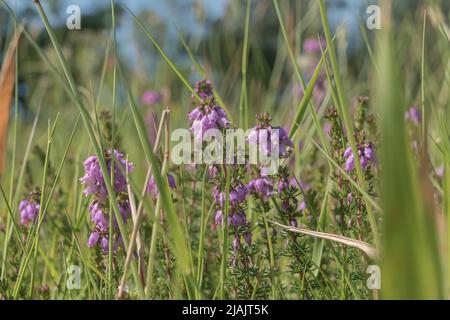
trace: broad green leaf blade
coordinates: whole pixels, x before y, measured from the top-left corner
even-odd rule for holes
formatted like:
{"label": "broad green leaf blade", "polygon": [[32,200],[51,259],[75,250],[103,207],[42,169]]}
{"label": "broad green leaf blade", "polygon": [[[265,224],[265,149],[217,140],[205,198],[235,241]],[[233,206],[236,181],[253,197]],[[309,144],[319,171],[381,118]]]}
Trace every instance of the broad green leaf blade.
{"label": "broad green leaf blade", "polygon": [[[438,253],[435,223],[432,208],[428,207],[423,188],[423,181],[419,184],[419,175],[417,167],[417,161],[413,157],[410,139],[407,134],[404,120],[405,104],[405,97],[403,91],[402,71],[398,69],[399,63],[395,54],[396,49],[387,18],[384,29],[378,43],[378,63],[380,70],[376,91],[374,93],[376,100],[374,107],[379,108],[381,119],[381,148],[380,153],[382,204],[384,211],[383,255],[382,266],[382,297],[386,299],[433,299],[442,298],[442,278],[441,263]],[[423,167],[424,158],[420,159]],[[383,15],[390,15],[388,11]]]}

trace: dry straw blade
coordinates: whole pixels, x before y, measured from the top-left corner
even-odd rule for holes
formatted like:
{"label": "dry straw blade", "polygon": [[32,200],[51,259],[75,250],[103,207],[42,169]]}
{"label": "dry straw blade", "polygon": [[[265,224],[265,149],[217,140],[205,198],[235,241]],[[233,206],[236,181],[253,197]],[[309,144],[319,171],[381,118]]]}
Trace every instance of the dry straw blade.
{"label": "dry straw blade", "polygon": [[352,247],[357,248],[361,250],[369,256],[370,258],[375,259],[378,257],[378,253],[376,249],[368,243],[339,235],[309,230],[307,229],[289,226],[283,225],[279,223],[272,221],[268,221],[271,223],[289,231],[321,239],[328,240]]}
{"label": "dry straw blade", "polygon": [[13,90],[16,76],[15,63],[16,52],[21,34],[23,30],[22,26],[19,26],[11,40],[1,67],[0,76],[0,176],[4,170],[4,163],[7,140],[7,135],[9,115],[9,111],[12,99]]}

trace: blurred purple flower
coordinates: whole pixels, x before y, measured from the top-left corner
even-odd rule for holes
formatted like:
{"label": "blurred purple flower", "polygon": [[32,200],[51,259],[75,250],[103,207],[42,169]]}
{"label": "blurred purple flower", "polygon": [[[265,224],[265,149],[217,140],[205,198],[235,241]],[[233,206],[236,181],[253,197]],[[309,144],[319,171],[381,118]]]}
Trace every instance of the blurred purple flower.
{"label": "blurred purple flower", "polygon": [[146,90],[143,94],[141,99],[143,104],[148,105],[152,105],[157,103],[161,101],[162,100],[162,96],[161,95],[158,91],[154,90]]}
{"label": "blurred purple flower", "polygon": [[409,110],[405,112],[405,119],[410,120],[415,126],[420,125],[422,118],[420,110],[415,106],[412,106]]}
{"label": "blurred purple flower", "polygon": [[305,53],[310,54],[317,56],[321,56],[321,52],[322,48],[324,50],[326,46],[326,42],[325,39],[321,38],[309,38],[305,40],[303,44],[303,49]]}
{"label": "blurred purple flower", "polygon": [[38,216],[40,208],[39,204],[33,196],[32,195],[29,199],[25,199],[20,202],[19,205],[20,219],[20,223],[23,225],[28,225],[31,221],[35,221]]}
{"label": "blurred purple flower", "polygon": [[[153,175],[152,175],[147,186],[147,192],[150,193],[155,197],[159,195],[159,191],[158,189]],[[176,188],[176,183],[175,179],[173,175],[169,173],[167,173],[167,181],[169,186],[172,190]]]}

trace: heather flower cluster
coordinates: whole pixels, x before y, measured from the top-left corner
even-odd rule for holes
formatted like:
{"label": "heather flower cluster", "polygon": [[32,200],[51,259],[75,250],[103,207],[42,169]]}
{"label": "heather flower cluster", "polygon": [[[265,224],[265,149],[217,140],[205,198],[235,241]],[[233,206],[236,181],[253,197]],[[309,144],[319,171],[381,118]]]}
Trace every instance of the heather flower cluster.
{"label": "heather flower cluster", "polygon": [[274,185],[273,181],[270,177],[264,176],[257,176],[257,177],[251,180],[248,184],[248,190],[253,194],[254,194],[258,195],[261,199],[266,200],[270,198],[274,193]]}
{"label": "heather flower cluster", "polygon": [[19,204],[20,222],[23,225],[27,225],[31,222],[34,222],[37,218],[39,213],[40,207],[40,193],[38,192],[31,192],[28,198],[22,200]]}
{"label": "heather flower cluster", "polygon": [[[81,184],[85,186],[83,193],[86,196],[94,196],[89,206],[89,210],[91,214],[91,219],[94,224],[94,228],[88,240],[88,246],[92,247],[99,244],[104,253],[109,251],[109,215],[113,213],[113,250],[115,251],[121,242],[121,239],[118,230],[118,224],[113,212],[109,212],[109,199],[103,175],[101,171],[99,161],[96,156],[90,156],[84,163],[85,175],[80,180]],[[127,190],[127,183],[125,175],[125,171],[132,172],[134,169],[134,165],[123,158],[123,154],[116,150],[112,152],[109,150],[104,153],[109,176],[114,166],[114,187],[115,195],[119,209],[122,218],[125,224],[130,211]]]}
{"label": "heather flower cluster", "polygon": [[[236,181],[234,186],[229,190],[229,207],[228,224],[232,227],[232,231],[234,234],[234,238],[232,244],[234,252],[237,252],[241,245],[241,236],[240,229],[243,229],[243,238],[247,245],[251,245],[252,237],[250,230],[250,224],[247,220],[245,213],[245,204],[248,193],[247,187],[239,181]],[[223,222],[223,213],[225,209],[226,195],[226,191],[220,191],[217,186],[213,188],[213,197],[215,201],[217,209],[215,216],[215,224],[220,226]]]}
{"label": "heather flower cluster", "polygon": [[[154,176],[152,175],[147,186],[147,192],[151,194],[154,200],[159,195],[159,191],[155,182]],[[168,173],[167,175],[167,179],[169,187],[173,190],[176,188],[176,182],[174,177],[172,174]]]}
{"label": "heather flower cluster", "polygon": [[[248,137],[248,143],[258,145],[262,150],[266,156],[271,156],[273,151],[278,150],[278,158],[285,158],[289,157],[294,146],[292,141],[289,138],[283,127],[276,127],[278,135],[274,138],[271,133],[274,128],[271,124],[272,118],[266,113],[264,113],[257,117],[258,123],[251,131]],[[255,170],[257,174],[249,182],[247,186],[249,191],[263,201],[265,201],[275,194],[274,187],[274,178],[268,175],[266,167],[260,166],[256,166]]]}
{"label": "heather flower cluster", "polygon": [[191,98],[195,107],[188,115],[189,120],[192,121],[191,131],[197,139],[201,139],[207,130],[212,129],[221,129],[230,128],[230,123],[224,110],[216,103],[213,92],[211,82],[208,80],[197,82],[194,91],[196,92],[192,94]]}
{"label": "heather flower cluster", "polygon": [[[247,163],[239,165],[235,163],[230,167],[221,167],[216,164],[209,165],[208,174],[213,185],[212,194],[216,208],[214,220],[216,226],[223,224],[226,201],[225,183],[227,175],[230,175],[229,206],[227,223],[230,227],[229,231],[233,236],[232,247],[234,252],[232,262],[235,267],[238,257],[244,243],[248,246],[252,245],[251,223],[246,218],[247,198],[251,194],[265,205],[270,198],[276,196],[275,184],[278,178],[276,173],[272,173],[262,164],[249,165],[250,161],[247,157]],[[191,97],[194,102],[198,95],[200,99],[200,104],[195,105],[195,109],[187,115],[192,122],[191,132],[200,139],[206,130],[213,128],[218,130],[232,127],[225,112],[215,101],[211,82],[206,79],[197,83],[195,87],[195,93]],[[247,144],[257,146],[264,157],[286,158],[290,156],[294,146],[283,127],[272,126],[270,116],[265,113],[257,117],[258,124],[250,130],[246,139]],[[282,183],[280,182],[280,193],[284,194],[284,207],[288,218],[292,225],[296,225],[294,215],[298,211],[297,204],[298,189],[294,187],[289,187],[289,182],[285,187],[281,187]],[[248,183],[244,183],[245,177],[250,169],[253,173]],[[247,266],[246,258],[242,258],[243,265]],[[289,189],[290,193],[283,191]],[[297,208],[293,209],[294,203]],[[286,173],[286,177],[290,174]]]}
{"label": "heather flower cluster", "polygon": [[[369,143],[365,143],[358,147],[358,154],[361,166],[364,171],[371,163],[375,163],[376,160],[373,146]],[[347,147],[343,155],[345,159],[345,170],[348,172],[352,171],[355,167],[355,161],[353,152],[351,147]]]}
{"label": "heather flower cluster", "polygon": [[292,150],[293,146],[293,142],[289,138],[284,128],[280,127],[273,127],[270,123],[272,119],[267,113],[265,113],[258,117],[260,124],[252,128],[248,136],[247,140],[250,145],[258,145],[261,150],[265,156],[272,156],[272,153],[278,149],[278,157],[285,158],[289,156]]}
{"label": "heather flower cluster", "polygon": [[[215,225],[222,225],[224,218],[224,213],[226,202],[226,194],[224,181],[227,174],[231,175],[230,179],[231,183],[229,194],[229,209],[227,222],[234,237],[232,243],[234,253],[233,264],[237,262],[238,251],[241,247],[242,239],[246,244],[250,246],[252,241],[251,226],[245,214],[246,200],[249,192],[246,185],[242,182],[240,173],[244,168],[243,166],[233,165],[231,170],[227,173],[226,169],[222,171],[218,165],[213,164],[208,167],[209,176],[214,186],[212,192],[216,207],[215,219]],[[191,97],[195,107],[187,116],[192,122],[191,130],[194,136],[198,138],[202,138],[207,129],[223,129],[230,128],[231,124],[224,110],[216,103],[211,82],[207,79],[196,83],[194,92]],[[198,99],[199,97],[199,103],[196,103]]]}

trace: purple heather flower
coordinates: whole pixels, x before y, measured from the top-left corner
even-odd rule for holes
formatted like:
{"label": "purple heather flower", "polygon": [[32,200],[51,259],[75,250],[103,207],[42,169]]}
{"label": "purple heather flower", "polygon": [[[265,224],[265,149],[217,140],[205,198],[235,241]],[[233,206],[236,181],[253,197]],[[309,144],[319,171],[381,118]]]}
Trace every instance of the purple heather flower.
{"label": "purple heather flower", "polygon": [[[95,225],[95,229],[91,234],[88,240],[88,247],[92,247],[99,243],[103,250],[107,253],[109,246],[108,236],[109,228],[109,214],[105,209],[108,194],[97,156],[90,156],[84,163],[85,175],[79,180],[85,187],[83,192],[85,196],[93,195],[94,199],[89,206],[92,221]],[[126,169],[129,173],[134,170],[134,165],[123,158],[123,155],[115,149],[113,153],[109,150],[105,152],[105,157],[108,173],[110,173],[113,166],[112,158],[114,157],[114,191],[118,194],[127,192],[127,183],[125,175]],[[119,211],[125,223],[130,211],[129,204],[127,198],[118,197],[118,201]],[[114,232],[117,232],[118,224],[115,216],[113,216],[113,226]],[[113,248],[114,252],[118,246],[117,240]]]}
{"label": "purple heather flower", "polygon": [[217,186],[214,186],[213,190],[212,188],[212,194],[215,202],[218,203],[220,202],[220,192]]}
{"label": "purple heather flower", "polygon": [[91,213],[92,220],[96,226],[100,231],[105,232],[108,230],[109,226],[109,220],[107,220],[103,211],[99,203],[94,200],[89,207],[89,210]]}
{"label": "purple heather flower", "polygon": [[210,165],[208,168],[208,172],[210,177],[213,178],[215,178],[218,174],[218,170],[217,166],[213,165]]}
{"label": "purple heather flower", "polygon": [[289,185],[292,186],[299,188],[299,187],[304,191],[309,191],[311,189],[311,185],[301,180],[299,181],[295,178],[297,177],[292,177],[289,181]]}
{"label": "purple heather flower", "polygon": [[[358,152],[361,165],[362,169],[365,170],[368,166],[371,163],[375,163],[375,154],[373,148],[370,144],[366,144],[363,146],[358,148]],[[345,169],[348,173],[349,172],[353,170],[355,166],[354,156],[352,152],[352,148],[348,147],[345,151],[343,155],[344,158],[346,159],[345,164]]]}
{"label": "purple heather flower", "polygon": [[[96,156],[90,156],[84,163],[85,175],[80,180],[81,184],[85,185],[85,188],[83,192],[85,196],[93,195],[102,200],[106,199],[108,194],[98,160]],[[114,149],[114,155],[115,159],[114,166],[114,187],[116,192],[125,192],[127,189],[126,179],[124,174],[126,169],[131,173],[134,169],[134,165],[123,158],[123,154]],[[107,163],[108,172],[110,173],[112,165],[111,164],[111,151],[108,150],[105,156]]]}
{"label": "purple heather flower", "polygon": [[[158,194],[159,196],[159,191],[155,182],[154,176],[152,175],[147,186],[147,192],[152,194],[155,198]],[[169,173],[167,173],[167,177],[168,183],[169,186],[172,190],[176,188],[176,184],[175,179],[173,175]]]}
{"label": "purple heather flower", "polygon": [[88,240],[88,247],[91,248],[97,244],[99,239],[100,235],[98,231],[93,231],[95,232],[92,232]]}
{"label": "purple heather flower", "polygon": [[[89,205],[89,210],[91,213],[92,221],[96,226],[97,229],[105,233],[109,228],[109,220],[108,215],[104,208],[95,200]],[[128,200],[124,201],[121,201],[118,203],[119,211],[123,220],[126,224],[130,211]],[[113,212],[113,220],[114,228],[119,227],[117,222],[116,217]]]}
{"label": "purple heather flower", "polygon": [[155,90],[148,90],[144,92],[141,99],[142,99],[142,103],[148,105],[152,105],[157,103],[161,101],[162,98],[159,92]]}
{"label": "purple heather flower", "polygon": [[[103,252],[107,253],[109,250],[109,238],[106,236],[101,238],[100,243],[101,247]],[[123,244],[122,243],[120,236],[119,239],[117,239],[113,240],[113,252],[117,251],[119,244]]]}
{"label": "purple heather flower", "polygon": [[233,194],[233,199],[231,202],[236,204],[244,202],[247,196],[248,192],[247,187],[243,185],[240,185],[230,192],[230,201]]}
{"label": "purple heather flower", "polygon": [[[228,224],[234,226],[232,227],[238,228],[242,226],[247,226],[248,222],[244,211],[231,209],[230,215],[228,217]],[[216,225],[221,225],[223,221],[223,215],[222,210],[217,210],[214,219]]]}
{"label": "purple heather flower", "polygon": [[109,250],[109,239],[105,237],[104,236],[101,240],[101,245],[102,249],[104,252],[108,252]]}
{"label": "purple heather flower", "polygon": [[279,138],[279,148],[280,156],[284,156],[288,153],[287,152],[286,148],[288,147],[292,148],[294,147],[293,143],[290,139],[285,130],[281,127],[278,128]]}
{"label": "purple heather flower", "polygon": [[280,194],[286,189],[289,187],[289,181],[288,183],[287,179],[280,179],[278,183],[278,193],[280,193]]}
{"label": "purple heather flower", "polygon": [[272,147],[278,146],[279,153],[279,157],[284,158],[288,156],[288,148],[292,148],[294,147],[293,143],[288,136],[284,128],[280,127],[271,127],[264,128],[257,126],[252,128],[247,138],[247,142],[251,145],[258,145],[262,153],[266,156],[272,156]]}
{"label": "purple heather flower", "polygon": [[292,218],[289,223],[291,223],[289,224],[293,227],[297,227],[298,226],[297,221],[295,218]]}
{"label": "purple heather flower", "polygon": [[27,225],[32,221],[34,221],[37,217],[39,213],[40,205],[35,200],[23,199],[19,204],[20,219],[20,223],[23,225]]}
{"label": "purple heather flower", "polygon": [[[200,100],[198,105],[188,114],[188,119],[192,121],[191,130],[196,138],[201,139],[208,129],[219,129],[229,128],[231,125],[224,110],[215,102],[211,83],[208,79],[203,81],[197,82],[194,90],[197,94]],[[193,102],[196,102],[196,95],[195,94],[191,95]]]}
{"label": "purple heather flower", "polygon": [[[201,80],[196,82],[194,89],[194,92],[200,96],[209,97],[213,97],[214,94],[213,93],[212,83],[210,80],[204,79],[206,80]],[[194,102],[196,98],[195,94],[191,94],[191,98]]]}
{"label": "purple heather flower", "polygon": [[415,126],[420,125],[422,118],[420,110],[415,106],[412,106],[409,110],[405,112],[405,119],[410,120]]}
{"label": "purple heather flower", "polygon": [[230,202],[231,206],[236,206],[238,203],[238,196],[237,192],[233,190],[234,191],[230,191],[229,195],[230,199]]}
{"label": "purple heather flower", "polygon": [[236,212],[231,215],[231,224],[235,227],[237,227],[245,225],[247,222],[245,215],[243,212]]}
{"label": "purple heather flower", "polygon": [[225,207],[225,200],[226,202],[225,196],[225,192],[220,192],[218,195],[218,203],[222,208]]}
{"label": "purple heather flower", "polygon": [[168,182],[169,186],[171,189],[175,189],[176,187],[176,183],[174,178],[173,175],[169,174],[168,175]]}
{"label": "purple heather flower", "polygon": [[[102,247],[103,252],[107,252],[109,247],[109,242],[108,238],[109,234],[109,217],[100,204],[95,199],[88,208],[91,213],[92,220],[95,225],[95,230],[91,234],[88,240],[88,247],[92,247],[98,244]],[[126,223],[130,210],[129,206],[128,201],[123,202],[118,202],[120,212],[124,223]],[[115,233],[118,228],[118,224],[115,215],[113,215],[113,227]],[[116,240],[112,250],[116,251],[118,247],[118,243]]]}
{"label": "purple heather flower", "polygon": [[217,225],[221,225],[222,223],[223,218],[222,213],[222,211],[220,210],[218,210],[215,215],[215,224]]}
{"label": "purple heather flower", "polygon": [[273,181],[268,177],[258,177],[258,178],[251,180],[247,186],[247,189],[252,193],[257,194],[265,200],[271,196],[272,196],[274,192],[273,189]]}
{"label": "purple heather flower", "polygon": [[[229,202],[231,207],[233,208],[237,206],[245,201],[248,193],[247,187],[243,185],[240,185],[229,191]],[[225,191],[221,192],[219,192],[217,188],[213,188],[212,194],[217,204],[218,203],[223,209],[225,206],[225,199],[226,199],[225,195]]]}
{"label": "purple heather flower", "polygon": [[[346,158],[345,168],[347,172],[349,172],[353,170],[355,165],[354,160],[353,154],[349,154],[351,155],[347,157],[349,158]],[[350,147],[350,151],[351,153],[351,149]],[[344,152],[344,156],[345,158],[345,154]],[[348,150],[347,148],[346,152]]]}
{"label": "purple heather flower", "polygon": [[201,140],[208,129],[222,129],[230,127],[230,123],[224,110],[220,106],[213,104],[215,102],[211,101],[210,103],[203,106],[199,106],[189,113],[188,117],[192,122],[191,130],[195,137]]}

